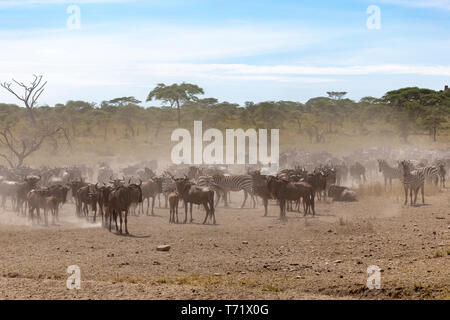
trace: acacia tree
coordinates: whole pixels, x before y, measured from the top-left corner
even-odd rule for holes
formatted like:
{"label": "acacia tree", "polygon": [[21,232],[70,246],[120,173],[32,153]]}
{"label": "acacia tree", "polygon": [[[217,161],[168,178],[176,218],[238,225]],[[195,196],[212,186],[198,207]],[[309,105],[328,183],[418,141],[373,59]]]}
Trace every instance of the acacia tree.
{"label": "acacia tree", "polygon": [[346,94],[347,96],[347,92],[343,92],[329,91],[331,92],[327,92],[329,98],[335,100],[341,100]]}
{"label": "acacia tree", "polygon": [[188,101],[198,101],[197,95],[204,94],[203,89],[196,85],[182,82],[182,84],[174,84],[167,86],[162,83],[158,84],[149,94],[146,100],[147,102],[153,99],[160,100],[164,103],[177,108],[177,113],[178,125],[181,126],[181,114],[180,110],[184,103]]}
{"label": "acacia tree", "polygon": [[443,106],[450,106],[450,97],[444,92],[439,92],[429,89],[414,87],[409,87],[387,92],[381,100],[391,108],[392,118],[396,119],[401,135],[405,142],[413,129],[417,128],[419,124],[429,130],[434,139],[437,131],[443,123],[440,118],[444,115],[440,110]]}
{"label": "acacia tree", "polygon": [[433,141],[436,143],[438,130],[445,128],[444,125],[447,121],[448,116],[449,112],[449,109],[442,106],[437,106],[427,113],[427,114],[421,121],[422,126],[426,129],[430,131],[430,135],[433,137]]}

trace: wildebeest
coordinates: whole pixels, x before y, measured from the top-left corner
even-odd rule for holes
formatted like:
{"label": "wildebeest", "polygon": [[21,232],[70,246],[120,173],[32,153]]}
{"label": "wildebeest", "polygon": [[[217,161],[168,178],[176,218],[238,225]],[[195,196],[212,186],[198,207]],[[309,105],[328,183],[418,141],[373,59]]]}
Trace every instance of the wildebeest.
{"label": "wildebeest", "polygon": [[102,218],[102,224],[105,225],[106,217],[106,209],[109,197],[109,195],[113,189],[113,187],[105,185],[98,187],[98,182],[95,186],[97,198],[97,202]]}
{"label": "wildebeest", "polygon": [[[108,198],[107,207],[107,213],[109,217],[109,231],[111,231],[112,219],[114,218],[115,223],[116,227],[116,231],[122,234],[122,225],[123,221],[122,216],[122,212],[124,212],[125,233],[129,234],[127,226],[127,221],[129,210],[135,196],[133,195],[138,194],[138,202],[142,202],[141,182],[139,185],[135,184],[131,184],[127,186],[121,185],[118,186],[111,191]],[[120,230],[118,227],[117,220],[117,216],[119,216],[120,222]]]}
{"label": "wildebeest", "polygon": [[45,217],[47,217],[49,210],[52,215],[52,224],[54,224],[56,219],[57,222],[58,220],[58,212],[59,202],[56,196],[50,196],[49,197],[45,197],[44,202],[44,213]]}
{"label": "wildebeest", "polygon": [[139,211],[139,209],[138,205],[143,203],[143,196],[141,187],[143,183],[141,179],[139,184],[130,184],[130,182],[129,180],[128,187],[130,188],[131,196],[131,205],[133,208],[133,214],[135,214],[135,212],[137,206]]}
{"label": "wildebeest", "polygon": [[[142,197],[143,199],[147,199],[147,208],[146,213],[148,216],[149,212],[150,198],[152,198],[152,207],[151,214],[154,215],[154,208],[155,198],[158,194],[162,193],[162,178],[160,177],[155,177],[151,180],[143,182],[141,186],[142,192]],[[143,213],[143,204],[144,202],[142,200],[140,208],[141,213]]]}
{"label": "wildebeest", "polygon": [[[45,207],[45,198],[50,196],[50,190],[47,188],[42,188],[40,189],[34,189],[29,192],[27,196],[27,200],[29,211],[29,217],[31,220],[33,224],[34,222],[34,211],[36,211],[37,218],[39,223],[40,219],[40,208],[44,209]],[[45,221],[45,225],[48,225],[47,213],[48,212],[44,211]]]}
{"label": "wildebeest", "polygon": [[351,190],[348,188],[343,186],[331,185],[329,188],[328,192],[328,196],[332,198],[334,202],[335,201],[341,201],[350,202],[357,201],[357,196],[355,191]]}
{"label": "wildebeest", "polygon": [[325,194],[327,184],[326,175],[320,170],[313,173],[307,175],[305,179],[304,179],[307,183],[311,185],[314,191],[314,193],[320,201],[322,198],[322,194]]}
{"label": "wildebeest", "polygon": [[94,217],[93,221],[96,222],[97,206],[97,196],[93,185],[87,185],[89,186],[84,186],[79,189],[76,194],[76,214],[80,217],[83,213],[85,217],[89,217],[89,206],[91,209],[94,213]]}
{"label": "wildebeest", "polygon": [[177,191],[184,203],[185,209],[185,218],[184,223],[186,223],[187,219],[188,204],[190,204],[190,222],[194,221],[193,220],[192,215],[192,208],[193,204],[202,204],[206,212],[205,218],[202,224],[205,224],[209,216],[213,220],[213,224],[216,224],[215,216],[214,201],[214,191],[207,187],[201,187],[192,182],[191,183],[186,176],[182,178],[176,178],[172,177],[176,184]]}
{"label": "wildebeest", "polygon": [[88,183],[83,181],[83,179],[77,179],[79,180],[74,180],[69,182],[69,185],[71,190],[72,198],[75,199],[78,191],[81,188],[89,185]]}
{"label": "wildebeest", "polygon": [[4,180],[0,182],[0,193],[2,197],[2,208],[5,209],[6,207],[6,200],[8,196],[9,198],[10,196],[12,209],[16,208],[17,193],[19,186],[19,181]]}
{"label": "wildebeest", "polygon": [[361,163],[357,162],[356,163],[350,166],[350,175],[352,178],[352,179],[357,181],[357,183],[360,183],[361,179],[362,179],[364,183],[367,181],[366,176],[366,170],[364,166]]}
{"label": "wildebeest", "polygon": [[55,197],[59,205],[66,203],[67,199],[67,195],[70,189],[70,187],[65,185],[53,185],[48,187],[52,196],[56,196]]}
{"label": "wildebeest", "polygon": [[[171,192],[168,196],[169,206],[170,208],[169,223],[178,223],[178,210],[179,198],[179,194],[175,191],[176,192]],[[175,219],[176,217],[176,221]]]}
{"label": "wildebeest", "polygon": [[27,200],[27,196],[28,192],[37,187],[37,184],[41,178],[40,176],[28,176],[26,177],[25,177],[23,182],[19,182],[17,185],[16,204],[16,210],[20,213],[24,213],[24,209],[23,206],[26,202]]}
{"label": "wildebeest", "polygon": [[272,196],[279,201],[280,209],[280,218],[285,220],[286,216],[286,201],[298,201],[303,198],[305,209],[305,215],[311,210],[313,215],[315,215],[314,202],[314,189],[311,185],[306,182],[291,182],[285,179],[273,176],[267,176],[267,182],[268,188]]}
{"label": "wildebeest", "polygon": [[267,185],[267,176],[263,175],[261,175],[260,170],[256,170],[258,171],[249,171],[249,173],[252,177],[253,181],[253,191],[255,195],[260,197],[262,198],[265,211],[264,216],[267,216],[268,210],[268,200],[272,198],[272,197]]}

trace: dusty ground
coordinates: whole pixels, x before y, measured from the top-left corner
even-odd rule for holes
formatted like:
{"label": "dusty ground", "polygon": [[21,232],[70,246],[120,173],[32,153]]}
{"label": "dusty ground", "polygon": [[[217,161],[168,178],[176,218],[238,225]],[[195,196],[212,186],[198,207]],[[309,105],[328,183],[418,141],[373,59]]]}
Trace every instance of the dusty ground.
{"label": "dusty ground", "polygon": [[[238,194],[233,195],[232,209],[217,208],[217,225],[200,225],[205,213],[194,210],[194,224],[168,224],[168,209],[156,209],[156,216],[130,217],[129,224],[130,236],[121,236],[109,232],[96,224],[74,218],[73,205],[64,206],[60,224],[56,226],[30,226],[26,220],[9,211],[0,212],[0,299],[298,299],[361,299],[450,299],[450,189],[426,198],[427,205],[415,207],[405,206],[396,198],[367,197],[356,203],[317,203],[317,217],[304,219],[302,214],[290,212],[286,223],[278,220],[278,207],[272,202],[268,217],[263,217],[263,208],[260,204],[257,209],[239,209]],[[67,269],[71,264],[81,267],[81,290],[66,289]],[[368,275],[366,270],[371,264],[381,267],[381,290],[369,290],[366,286]],[[172,245],[169,252],[156,251],[156,247],[162,244]]]}

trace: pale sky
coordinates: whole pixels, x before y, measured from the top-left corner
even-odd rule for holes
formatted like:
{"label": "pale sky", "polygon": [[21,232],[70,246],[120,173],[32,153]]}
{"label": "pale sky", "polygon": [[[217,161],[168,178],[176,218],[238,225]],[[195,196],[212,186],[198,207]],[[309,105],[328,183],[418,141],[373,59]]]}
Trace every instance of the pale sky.
{"label": "pale sky", "polygon": [[[353,100],[366,96],[381,97],[386,91],[408,86],[418,86],[438,90],[450,83],[450,0],[410,0],[288,1],[248,0],[244,1],[194,0],[154,0],[150,1],[102,0],[67,1],[59,0],[0,0],[0,81],[9,81],[13,78],[24,82],[32,80],[32,74],[43,75],[48,82],[39,104],[64,103],[68,100],[82,100],[98,102],[121,96],[134,96],[142,101],[157,83],[192,82],[205,89],[205,96],[242,104],[246,101],[289,100],[304,102],[313,97],[326,95],[326,91],[347,91]],[[366,22],[372,14],[366,10],[373,4],[380,9],[380,29],[369,29]],[[74,11],[68,10],[74,3],[80,10],[80,29],[69,29],[66,24],[74,22]],[[11,94],[0,88],[0,102],[18,103]]]}

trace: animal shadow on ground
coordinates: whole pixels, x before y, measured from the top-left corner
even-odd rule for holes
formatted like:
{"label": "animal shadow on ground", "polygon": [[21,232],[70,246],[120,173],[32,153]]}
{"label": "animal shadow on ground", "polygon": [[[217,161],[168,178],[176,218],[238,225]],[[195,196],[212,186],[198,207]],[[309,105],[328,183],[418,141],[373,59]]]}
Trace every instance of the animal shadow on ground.
{"label": "animal shadow on ground", "polygon": [[127,234],[123,233],[121,234],[117,232],[113,233],[118,236],[120,236],[132,238],[138,238],[140,239],[149,238],[151,237],[150,233],[149,235],[141,235]]}
{"label": "animal shadow on ground", "polygon": [[[420,207],[424,207],[429,206],[431,205],[426,203],[424,204],[418,204],[408,205],[412,207],[418,207],[416,208]],[[408,206],[407,204],[406,206]]]}

